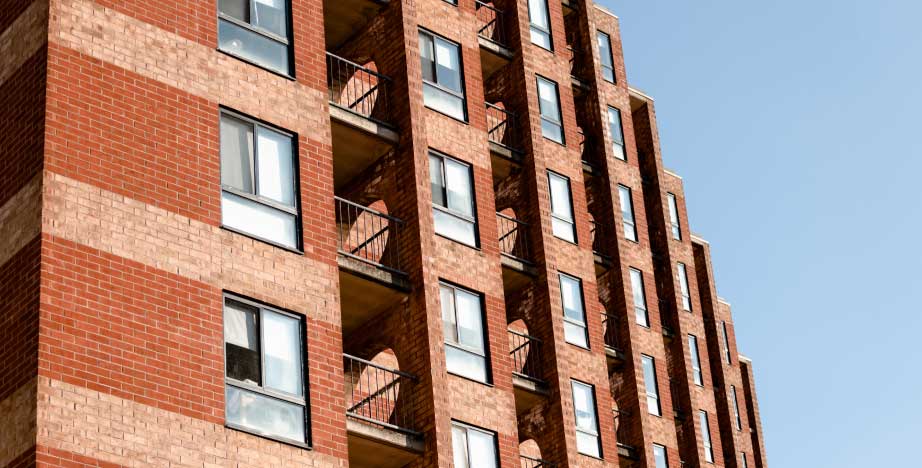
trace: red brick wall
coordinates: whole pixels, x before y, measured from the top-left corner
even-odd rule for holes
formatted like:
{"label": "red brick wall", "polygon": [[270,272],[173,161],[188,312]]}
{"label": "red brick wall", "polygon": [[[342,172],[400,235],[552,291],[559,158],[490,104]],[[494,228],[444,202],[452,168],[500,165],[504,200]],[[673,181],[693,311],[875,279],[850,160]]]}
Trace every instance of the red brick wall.
{"label": "red brick wall", "polygon": [[44,135],[45,77],[45,64],[48,50],[43,46],[5,80],[0,83],[0,154],[4,155],[0,160],[0,206],[2,206],[36,174],[41,170]]}
{"label": "red brick wall", "polygon": [[4,311],[0,321],[0,357],[0,401],[5,399],[36,376],[37,372],[38,340],[39,292],[40,238],[36,237],[0,267],[0,310]]}

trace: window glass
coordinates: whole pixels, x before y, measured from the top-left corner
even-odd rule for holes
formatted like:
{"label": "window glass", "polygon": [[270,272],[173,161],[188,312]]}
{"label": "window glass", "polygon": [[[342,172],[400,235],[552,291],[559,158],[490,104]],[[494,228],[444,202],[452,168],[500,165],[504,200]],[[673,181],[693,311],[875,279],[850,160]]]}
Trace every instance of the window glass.
{"label": "window glass", "polygon": [[548,173],[550,190],[552,217],[552,229],[554,236],[572,242],[576,242],[575,229],[573,218],[572,204],[569,183],[569,179],[552,172]]}
{"label": "window glass", "polygon": [[647,399],[647,408],[649,413],[654,415],[661,416],[661,410],[659,401],[658,384],[656,374],[654,359],[650,356],[642,355],[642,361],[645,387]]}
{"label": "window glass", "polygon": [[577,279],[561,273],[558,274],[560,284],[564,314],[564,328],[566,341],[572,344],[586,348],[588,348],[588,339],[586,327],[585,316],[582,294],[581,281]]}
{"label": "window glass", "polygon": [[219,0],[218,7],[219,13],[218,36],[219,49],[255,63],[271,70],[287,75],[291,74],[287,10],[287,0]]}
{"label": "window glass", "polygon": [[678,274],[682,299],[683,309],[687,311],[691,311],[691,304],[690,297],[687,274],[686,266],[682,263],[678,263]]}
{"label": "window glass", "polygon": [[681,240],[681,233],[678,215],[677,203],[675,195],[671,193],[667,193],[667,197],[668,201],[671,229],[672,235],[675,240]]}
{"label": "window glass", "polygon": [[578,452],[584,454],[596,457],[601,457],[601,452],[599,440],[597,416],[594,395],[594,390],[592,386],[579,382],[571,381],[571,385],[573,397],[577,437],[577,446]]}
{"label": "window glass", "polygon": [[447,365],[447,370],[452,373],[483,382],[487,382],[486,351],[483,323],[483,313],[481,296],[443,283],[440,287],[440,295],[445,339],[446,345],[445,349]]}
{"label": "window glass", "polygon": [[637,234],[635,224],[633,205],[631,191],[628,187],[619,184],[619,199],[622,215],[625,234],[626,239],[637,242]]}
{"label": "window glass", "polygon": [[264,316],[263,329],[263,337],[265,357],[265,386],[284,392],[299,396],[303,394],[302,373],[300,350],[300,322],[292,317],[267,312]]}
{"label": "window glass", "polygon": [[466,107],[462,77],[462,64],[460,54],[460,47],[454,43],[424,31],[419,31],[421,64],[423,79],[424,105],[459,120],[466,120]]}
{"label": "window glass", "polygon": [[445,170],[447,190],[448,208],[456,212],[470,216],[474,215],[473,214],[472,182],[470,178],[470,167],[452,160],[446,158],[445,163]]}
{"label": "window glass", "polygon": [[457,92],[461,92],[461,73],[459,57],[459,49],[457,45],[448,42],[436,36],[435,40],[437,80],[439,84],[452,90]]}
{"label": "window glass", "polygon": [[744,454],[743,452],[740,453],[741,463],[741,468],[748,468],[748,463],[745,452]]}
{"label": "window glass", "polygon": [[257,385],[261,385],[260,352],[257,324],[258,318],[258,309],[232,300],[227,300],[225,306],[225,351],[227,375],[239,381]]}
{"label": "window glass", "polygon": [[649,321],[646,303],[643,279],[641,272],[635,269],[630,269],[630,276],[632,292],[632,297],[634,306],[636,323],[649,328]]}
{"label": "window glass", "polygon": [[699,421],[702,433],[702,438],[705,454],[705,460],[710,463],[714,462],[713,450],[712,446],[711,437],[709,426],[708,416],[705,411],[701,410],[699,413]]}
{"label": "window glass", "polygon": [[620,160],[626,160],[623,139],[623,128],[621,118],[621,114],[619,110],[612,107],[608,107],[608,120],[612,142],[613,155]]}
{"label": "window glass", "polygon": [[297,224],[295,215],[284,212],[233,194],[225,191],[222,197],[222,223],[226,226],[251,234],[259,238],[285,246],[293,248],[297,247],[296,230]]}
{"label": "window glass", "polygon": [[742,430],[741,421],[736,389],[732,384],[730,387],[731,392],[731,403],[733,408],[735,421],[735,425],[737,430]]}
{"label": "window glass", "polygon": [[665,447],[654,443],[653,447],[655,463],[655,468],[668,468],[668,464],[667,453]]}
{"label": "window glass", "polygon": [[286,7],[284,0],[254,0],[254,10],[253,24],[256,26],[282,37],[286,35],[287,28]]}
{"label": "window glass", "polygon": [[725,321],[721,321],[721,329],[722,341],[724,356],[725,360],[727,364],[731,364],[731,359],[730,348],[728,338],[727,326]]}
{"label": "window glass", "polygon": [[476,247],[477,241],[475,207],[470,165],[439,155],[430,153],[430,171],[434,213],[435,232],[451,239]]}
{"label": "window glass", "polygon": [[219,0],[219,12],[247,23],[250,21],[249,14],[249,4],[248,0]]}
{"label": "window glass", "polygon": [[260,127],[257,133],[258,152],[259,156],[258,179],[259,195],[290,206],[294,206],[294,185],[292,151],[292,144],[291,137]]}
{"label": "window glass", "polygon": [[563,133],[559,103],[558,97],[557,84],[542,77],[537,77],[538,88],[539,106],[542,125],[542,135],[547,138],[562,144],[563,142]]}
{"label": "window glass", "polygon": [[237,426],[244,427],[257,433],[301,442],[305,441],[304,407],[281,400],[269,397],[240,388],[228,385],[226,389],[226,421]]}
{"label": "window glass", "polygon": [[221,150],[221,172],[222,184],[227,185],[248,193],[255,193],[253,182],[254,176],[254,127],[251,123],[229,116],[222,116],[220,140]]}
{"label": "window glass", "polygon": [[610,82],[615,82],[615,78],[613,65],[613,61],[610,36],[604,32],[598,31],[597,36],[599,47],[599,52],[601,65],[602,78]]}
{"label": "window glass", "polygon": [[697,338],[693,335],[688,335],[689,348],[691,357],[692,366],[694,383],[699,386],[703,385],[703,380],[701,367],[698,347]]}
{"label": "window glass", "polygon": [[552,41],[550,31],[550,24],[547,4],[547,0],[528,0],[528,6],[530,25],[530,33],[532,43],[548,50],[552,50]]}
{"label": "window glass", "polygon": [[497,468],[497,460],[495,434],[468,426],[458,422],[452,422],[452,445],[454,468]]}

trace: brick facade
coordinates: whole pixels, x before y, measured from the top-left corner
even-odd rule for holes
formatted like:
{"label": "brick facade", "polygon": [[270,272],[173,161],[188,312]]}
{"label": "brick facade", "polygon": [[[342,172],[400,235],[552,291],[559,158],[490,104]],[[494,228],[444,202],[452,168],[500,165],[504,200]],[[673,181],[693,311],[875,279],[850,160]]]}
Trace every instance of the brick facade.
{"label": "brick facade", "polygon": [[[766,466],[750,362],[737,354],[729,306],[716,295],[708,243],[690,233],[681,179],[663,167],[652,99],[628,86],[617,17],[589,2],[548,1],[552,51],[531,43],[528,1],[349,1],[351,11],[334,18],[334,1],[289,0],[291,77],[276,73],[219,50],[218,1],[35,0],[0,4],[0,136],[0,342],[0,419],[0,466],[375,466],[368,444],[379,444],[381,466],[450,467],[456,462],[452,428],[455,421],[495,434],[498,467],[525,467],[529,457],[560,467],[654,467],[654,444],[665,447],[670,466],[707,466],[698,410],[708,413],[715,466]],[[304,447],[227,426],[225,385],[224,293],[232,293],[285,310],[304,320],[304,372],[309,436]],[[295,134],[299,248],[281,248],[222,226],[221,110],[230,110]],[[441,284],[453,284],[481,295],[487,383],[448,372]],[[436,233],[429,155],[433,150],[471,166],[476,247]],[[419,34],[423,29],[459,46],[466,114],[462,122],[426,105]],[[601,457],[582,455],[578,449],[573,381],[593,386]],[[374,100],[374,110],[364,114],[334,101],[332,59],[359,69],[349,83],[381,74],[360,98]],[[588,347],[567,343],[560,272],[580,280]],[[576,243],[554,237],[548,170],[569,179]],[[564,144],[544,138],[536,80],[539,76],[557,83]],[[398,218],[356,248],[343,245],[343,232],[371,233],[357,221],[344,219],[335,199],[375,208],[361,216]],[[654,358],[662,416],[648,414],[642,356]],[[635,324],[630,270],[642,271],[650,327]],[[626,239],[619,199],[619,185],[631,188],[637,243]],[[346,181],[336,168],[357,147],[376,156]],[[610,36],[615,82],[604,79],[596,30]],[[607,108],[621,110],[625,161],[614,152]],[[355,377],[375,373],[404,376],[400,383],[356,390]],[[694,384],[688,335],[697,336],[704,385]],[[671,238],[667,192],[677,196],[682,239]],[[676,264],[686,264],[692,308],[684,312]],[[361,419],[358,409],[388,394],[384,415]],[[395,258],[395,265],[360,257],[375,242],[387,242],[377,256]],[[497,140],[495,115],[498,108],[510,112],[503,128],[509,138]],[[737,429],[728,393],[736,388],[742,428]],[[331,34],[346,17],[350,34],[331,43]],[[369,317],[356,318],[373,298],[383,298]],[[514,238],[500,211],[518,220]],[[722,323],[727,323],[729,350],[722,349]],[[514,348],[518,335],[528,338],[528,348]],[[397,410],[411,415],[412,425],[397,419]],[[408,457],[395,466],[391,452]],[[363,359],[359,372],[345,369]],[[524,250],[511,252],[509,238]]]}

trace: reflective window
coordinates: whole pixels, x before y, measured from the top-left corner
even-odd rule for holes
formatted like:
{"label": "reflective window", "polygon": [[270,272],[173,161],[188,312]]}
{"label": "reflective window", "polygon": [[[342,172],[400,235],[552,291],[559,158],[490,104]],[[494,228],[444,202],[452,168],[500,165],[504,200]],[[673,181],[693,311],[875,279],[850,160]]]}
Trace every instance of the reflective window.
{"label": "reflective window", "polygon": [[696,336],[688,334],[689,350],[691,357],[692,366],[694,383],[699,386],[703,386],[703,379],[697,340]]}
{"label": "reflective window", "polygon": [[424,102],[426,106],[462,121],[466,121],[466,104],[463,86],[462,65],[459,45],[428,32],[420,30],[419,35],[421,64],[423,79]]}
{"label": "reflective window", "polygon": [[226,371],[226,418],[229,425],[259,434],[302,443],[306,443],[306,418],[305,387],[302,358],[304,351],[302,320],[293,315],[263,306],[241,298],[226,296],[224,308],[224,328]]}
{"label": "reflective window", "polygon": [[747,458],[745,453],[741,452],[740,454],[741,462],[741,468],[748,468],[748,463]]}
{"label": "reflective window", "polygon": [[486,383],[488,378],[482,304],[480,295],[445,283],[440,283],[440,298],[445,339],[445,347],[447,370],[452,373]]}
{"label": "reflective window", "polygon": [[219,49],[285,75],[292,75],[291,65],[290,40],[288,24],[288,0],[218,0],[218,37]]}
{"label": "reflective window", "polygon": [[559,99],[557,83],[539,76],[537,82],[542,133],[544,137],[561,144],[564,144],[564,137]]}
{"label": "reflective window", "polygon": [[452,427],[453,468],[494,468],[498,467],[496,447],[496,437],[494,433],[473,427],[453,420]]}
{"label": "reflective window", "polygon": [[567,241],[575,243],[576,239],[575,225],[573,217],[572,202],[570,190],[570,182],[568,178],[553,172],[548,171],[548,175],[550,190],[550,194],[552,225],[552,231],[554,236]]}
{"label": "reflective window", "polygon": [[682,303],[683,309],[687,311],[691,311],[691,305],[688,281],[686,265],[682,263],[678,263],[678,276],[682,298]]}
{"label": "reflective window", "polygon": [[613,155],[620,160],[626,160],[626,156],[624,148],[623,133],[623,129],[620,110],[613,107],[608,107],[608,120],[612,142]]}
{"label": "reflective window", "polygon": [[225,112],[221,114],[220,137],[222,200],[222,222],[225,227],[289,248],[297,249],[300,245],[299,232],[300,223],[297,208],[294,143],[293,136],[238,115]]}
{"label": "reflective window", "polygon": [[702,438],[705,455],[705,461],[712,463],[714,462],[714,457],[707,413],[702,410],[699,413],[699,421],[702,433]]}
{"label": "reflective window", "polygon": [[735,421],[735,426],[738,431],[742,429],[740,412],[738,403],[738,399],[736,390],[735,386],[731,385],[730,388],[730,392],[731,404],[733,409]]}
{"label": "reflective window", "polygon": [[657,444],[653,444],[653,449],[655,464],[655,468],[668,468],[668,462],[667,453],[665,447]]}
{"label": "reflective window", "polygon": [[650,356],[642,355],[642,362],[648,412],[654,415],[661,416],[661,409],[659,399],[658,384],[654,359]]}
{"label": "reflective window", "polygon": [[590,456],[601,458],[601,451],[595,399],[593,386],[576,381],[571,381],[571,386],[573,397],[578,452]]}
{"label": "reflective window", "polygon": [[681,240],[681,233],[678,212],[676,196],[671,193],[667,193],[668,205],[670,220],[671,229],[672,235],[675,240]]}
{"label": "reflective window", "polygon": [[475,204],[473,192],[472,172],[471,165],[434,152],[430,152],[429,163],[433,204],[435,232],[439,234],[474,247],[478,246],[477,223],[475,215]]}
{"label": "reflective window", "polygon": [[636,323],[645,327],[650,327],[646,301],[644,283],[642,273],[638,270],[632,268],[630,271],[630,276]]}
{"label": "reflective window", "polygon": [[618,188],[619,192],[619,200],[623,222],[623,226],[625,234],[625,238],[631,241],[638,242],[637,233],[635,223],[632,195],[631,189],[623,185],[619,184]]}
{"label": "reflective window", "polygon": [[564,317],[564,324],[565,338],[567,342],[584,348],[589,347],[586,321],[583,300],[583,295],[581,281],[577,278],[562,273],[558,273],[562,298]]}
{"label": "reflective window", "polygon": [[601,66],[601,72],[604,80],[614,83],[615,81],[615,77],[611,41],[609,35],[601,31],[597,31],[597,36]]}
{"label": "reflective window", "polygon": [[725,321],[721,321],[721,335],[723,351],[725,361],[727,364],[731,364],[731,357],[730,348],[729,344],[728,337],[727,325]]}
{"label": "reflective window", "polygon": [[532,43],[548,50],[553,50],[547,0],[528,0],[528,7],[530,26],[530,33]]}

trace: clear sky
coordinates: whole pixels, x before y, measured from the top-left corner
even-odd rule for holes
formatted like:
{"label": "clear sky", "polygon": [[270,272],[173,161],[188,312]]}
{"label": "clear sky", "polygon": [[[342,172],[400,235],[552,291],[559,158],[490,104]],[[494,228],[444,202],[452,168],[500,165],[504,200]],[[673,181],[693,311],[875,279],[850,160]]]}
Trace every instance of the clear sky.
{"label": "clear sky", "polygon": [[922,2],[918,0],[697,0],[598,0],[620,17],[629,83],[655,98],[665,166],[683,175],[692,229],[711,242],[718,292],[731,303],[741,352],[753,358],[769,463],[772,468],[920,467],[917,451],[922,433],[922,171]]}

